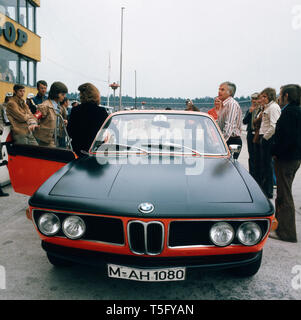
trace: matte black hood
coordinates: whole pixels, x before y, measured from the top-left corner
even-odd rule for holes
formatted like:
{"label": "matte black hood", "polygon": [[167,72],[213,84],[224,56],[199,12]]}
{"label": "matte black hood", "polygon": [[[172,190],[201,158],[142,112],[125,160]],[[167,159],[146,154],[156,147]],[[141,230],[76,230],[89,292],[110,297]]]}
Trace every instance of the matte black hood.
{"label": "matte black hood", "polygon": [[[37,192],[30,201],[30,205],[47,208],[117,215],[137,216],[139,203],[150,202],[154,204],[155,210],[150,216],[158,215],[166,217],[197,217],[243,214],[253,213],[257,215],[265,214],[271,211],[269,203],[255,182],[255,189],[259,203],[255,204],[251,193],[240,171],[229,159],[207,158],[199,158],[197,163],[187,164],[188,160],[181,158],[182,163],[176,164],[171,158],[171,163],[167,164],[161,163],[135,164],[131,163],[123,164],[108,164],[100,165],[96,158],[88,158],[73,162],[50,178]],[[164,161],[163,157],[157,161]]]}

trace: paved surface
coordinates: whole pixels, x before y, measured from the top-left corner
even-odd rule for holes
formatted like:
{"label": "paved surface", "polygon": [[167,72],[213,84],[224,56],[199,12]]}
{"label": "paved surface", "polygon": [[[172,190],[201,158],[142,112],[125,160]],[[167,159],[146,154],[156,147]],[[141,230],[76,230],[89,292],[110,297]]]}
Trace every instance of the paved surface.
{"label": "paved surface", "polygon": [[[77,266],[65,269],[56,269],[49,264],[45,254],[41,248],[39,238],[32,224],[25,216],[28,198],[13,192],[11,185],[3,189],[11,194],[9,198],[0,198],[0,266],[5,267],[5,290],[0,288],[0,300],[13,299],[74,299],[99,299],[103,300],[114,299],[134,300],[145,299],[162,300],[166,299],[219,300],[240,300],[301,299],[301,175],[301,170],[299,170],[293,186],[295,202],[299,243],[295,244],[269,239],[265,247],[261,269],[253,278],[245,279],[238,279],[224,272],[200,272],[194,271],[188,274],[188,279],[183,282],[155,283],[144,283],[122,280],[108,279],[101,269],[83,266]],[[239,161],[247,167],[247,155],[246,144],[245,144]]]}

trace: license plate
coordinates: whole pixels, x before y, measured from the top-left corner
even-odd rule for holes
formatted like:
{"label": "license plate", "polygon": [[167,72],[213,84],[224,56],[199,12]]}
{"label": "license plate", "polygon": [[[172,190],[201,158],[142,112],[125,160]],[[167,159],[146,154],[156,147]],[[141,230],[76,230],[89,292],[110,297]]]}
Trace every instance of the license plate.
{"label": "license plate", "polygon": [[174,268],[152,269],[141,269],[122,266],[110,264],[108,264],[108,277],[115,278],[131,280],[137,281],[152,282],[176,281],[181,281],[185,280],[186,272],[186,268]]}

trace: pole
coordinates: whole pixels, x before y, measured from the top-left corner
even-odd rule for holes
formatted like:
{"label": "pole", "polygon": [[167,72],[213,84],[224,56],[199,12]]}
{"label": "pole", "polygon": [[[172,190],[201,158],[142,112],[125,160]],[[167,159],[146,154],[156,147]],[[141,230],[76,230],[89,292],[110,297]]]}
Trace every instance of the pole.
{"label": "pole", "polygon": [[111,55],[109,52],[109,59],[108,74],[108,89],[109,87],[107,101],[107,106],[110,107],[110,93],[111,95],[110,88],[110,82],[111,66]]}
{"label": "pole", "polygon": [[119,98],[119,111],[121,110],[122,106],[122,68],[123,50],[123,15],[125,7],[122,7],[121,10],[121,42],[120,59],[120,81]]}
{"label": "pole", "polygon": [[112,110],[116,111],[116,105],[115,94],[115,90],[113,91],[114,93],[114,109]]}
{"label": "pole", "polygon": [[135,69],[135,109],[137,109],[137,73]]}

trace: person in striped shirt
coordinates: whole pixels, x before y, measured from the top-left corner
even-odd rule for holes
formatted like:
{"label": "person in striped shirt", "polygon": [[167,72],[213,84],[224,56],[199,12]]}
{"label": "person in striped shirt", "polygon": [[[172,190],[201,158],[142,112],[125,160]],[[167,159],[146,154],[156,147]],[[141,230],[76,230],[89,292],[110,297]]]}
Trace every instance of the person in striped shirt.
{"label": "person in striped shirt", "polygon": [[[218,98],[220,105],[220,110],[218,113],[218,117],[217,121],[219,125],[225,140],[228,145],[234,144],[242,146],[241,132],[242,130],[242,111],[240,106],[238,102],[234,98],[236,91],[236,84],[229,82],[225,82],[220,85],[218,93]],[[239,155],[238,153],[233,156],[237,159]]]}

